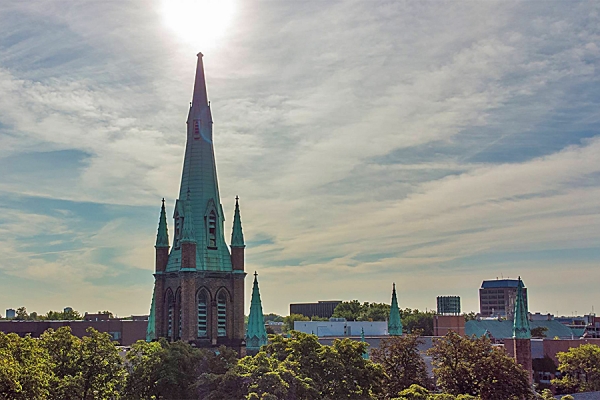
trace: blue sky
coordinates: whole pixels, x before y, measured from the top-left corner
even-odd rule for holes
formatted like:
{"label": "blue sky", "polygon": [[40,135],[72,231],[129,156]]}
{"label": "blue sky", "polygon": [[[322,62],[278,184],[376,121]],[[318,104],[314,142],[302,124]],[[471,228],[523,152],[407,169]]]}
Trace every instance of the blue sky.
{"label": "blue sky", "polygon": [[185,119],[192,92],[196,52],[203,51],[214,121],[214,134],[220,190],[229,230],[235,196],[239,194],[247,244],[247,272],[258,270],[264,311],[287,314],[289,303],[333,299],[389,302],[392,282],[396,281],[401,307],[434,308],[437,295],[461,295],[464,310],[478,310],[477,291],[483,279],[522,276],[529,290],[531,311],[565,314],[588,312],[600,306],[597,284],[600,280],[600,8],[597,2],[391,2],[196,2],[193,10],[172,2],[2,2],[0,12],[0,309],[22,306],[41,312],[70,306],[81,311],[111,310],[120,315],[148,313],[152,288],[153,248],[161,197],[165,197],[171,214],[180,178],[185,140]]}

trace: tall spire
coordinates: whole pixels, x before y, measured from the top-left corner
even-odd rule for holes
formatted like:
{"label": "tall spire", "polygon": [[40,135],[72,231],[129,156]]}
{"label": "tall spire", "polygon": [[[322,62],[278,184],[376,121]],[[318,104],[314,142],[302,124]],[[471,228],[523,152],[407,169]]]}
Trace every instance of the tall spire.
{"label": "tall spire", "polygon": [[255,353],[259,351],[260,347],[267,344],[267,335],[264,323],[264,319],[260,295],[257,277],[257,273],[255,271],[253,286],[248,324],[246,335],[246,347],[248,352]]}
{"label": "tall spire", "polygon": [[196,69],[194,89],[192,103],[192,107],[208,107],[208,100],[206,84],[203,62],[203,55],[200,51],[197,55],[197,65]]}
{"label": "tall spire", "polygon": [[165,203],[164,197],[162,200],[161,212],[160,213],[158,229],[155,248],[160,248],[169,247],[168,230],[166,218]]}
{"label": "tall spire", "polygon": [[402,324],[398,304],[396,293],[395,284],[394,282],[393,286],[391,306],[390,310],[390,314],[388,322],[388,334],[395,336],[402,336]]}
{"label": "tall spire", "polygon": [[524,286],[522,281],[519,276],[514,310],[513,331],[513,338],[518,339],[530,339],[531,335],[530,326],[528,318],[528,311],[523,294],[523,290]]}
{"label": "tall spire", "polygon": [[184,205],[184,219],[182,235],[181,239],[181,243],[196,243],[192,213],[190,195],[190,191],[188,190],[186,199]]}
{"label": "tall spire", "polygon": [[244,248],[245,246],[242,228],[241,216],[239,206],[239,198],[240,197],[236,196],[235,210],[234,215],[232,232],[231,241],[231,247],[239,247]]}

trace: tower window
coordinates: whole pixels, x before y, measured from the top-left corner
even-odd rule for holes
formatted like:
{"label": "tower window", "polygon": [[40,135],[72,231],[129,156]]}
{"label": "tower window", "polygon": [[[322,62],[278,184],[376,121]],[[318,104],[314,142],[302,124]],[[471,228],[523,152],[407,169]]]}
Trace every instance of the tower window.
{"label": "tower window", "polygon": [[173,324],[174,322],[173,318],[174,314],[175,303],[173,295],[170,291],[167,296],[167,338],[171,340],[173,339]]}
{"label": "tower window", "polygon": [[217,247],[216,240],[217,220],[215,210],[211,211],[208,217],[208,247],[212,249],[216,249]]}
{"label": "tower window", "polygon": [[181,218],[178,214],[175,218],[175,229],[174,242],[174,246],[175,250],[180,248],[180,242],[179,244],[182,228],[181,230],[183,223],[183,218]]}
{"label": "tower window", "polygon": [[218,321],[217,332],[219,337],[223,337],[227,335],[226,325],[227,319],[226,315],[227,313],[227,296],[222,290],[218,297],[217,306]]}
{"label": "tower window", "polygon": [[178,312],[177,319],[178,317],[177,324],[178,334],[177,339],[181,339],[182,335],[182,314],[181,299],[181,295],[179,292],[177,295],[177,303],[176,301],[177,307],[177,314]]}
{"label": "tower window", "polygon": [[198,120],[194,120],[193,126],[194,130],[194,139],[200,139],[200,121]]}
{"label": "tower window", "polygon": [[198,321],[198,330],[197,334],[199,338],[207,337],[207,297],[205,292],[201,292],[198,297],[198,307],[197,311],[198,313],[197,317]]}

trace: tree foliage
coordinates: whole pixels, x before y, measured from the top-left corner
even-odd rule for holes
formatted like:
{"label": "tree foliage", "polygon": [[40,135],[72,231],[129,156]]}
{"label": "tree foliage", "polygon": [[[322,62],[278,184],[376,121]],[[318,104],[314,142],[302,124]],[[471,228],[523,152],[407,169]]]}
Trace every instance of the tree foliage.
{"label": "tree foliage", "polygon": [[371,360],[381,365],[385,372],[384,385],[385,391],[388,396],[393,397],[403,390],[408,388],[412,385],[418,385],[422,387],[430,387],[431,383],[427,373],[427,368],[418,348],[423,342],[418,335],[411,334],[402,336],[393,336],[381,340],[379,347],[371,351]]}
{"label": "tree foliage", "polygon": [[301,314],[295,314],[293,313],[288,316],[284,317],[284,321],[285,329],[286,331],[290,331],[294,329],[294,322],[297,321],[310,321],[310,318],[305,316]]}
{"label": "tree foliage", "polygon": [[537,338],[542,338],[546,337],[546,332],[548,331],[548,327],[542,326],[537,326],[539,327],[532,328],[531,331],[531,336]]}
{"label": "tree foliage", "polygon": [[555,385],[560,393],[570,393],[592,391],[600,391],[600,346],[591,344],[584,344],[575,348],[571,348],[566,352],[560,352],[556,354],[559,362],[558,369],[562,374],[561,378],[552,380],[552,384]]}
{"label": "tree foliage", "polygon": [[504,400],[528,398],[532,395],[526,371],[501,350],[493,347],[490,341],[486,337],[478,338],[465,338],[451,331],[444,337],[436,341],[433,347],[427,351],[432,358],[433,370],[439,388],[452,395],[467,394],[489,400]]}

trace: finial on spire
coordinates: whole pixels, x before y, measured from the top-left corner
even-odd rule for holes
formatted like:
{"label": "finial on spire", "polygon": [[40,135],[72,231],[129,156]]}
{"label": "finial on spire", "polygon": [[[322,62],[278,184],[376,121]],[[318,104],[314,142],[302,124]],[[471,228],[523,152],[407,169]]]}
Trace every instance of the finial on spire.
{"label": "finial on spire", "polygon": [[256,278],[258,274],[257,275],[257,271],[255,271],[254,274],[255,278]]}

